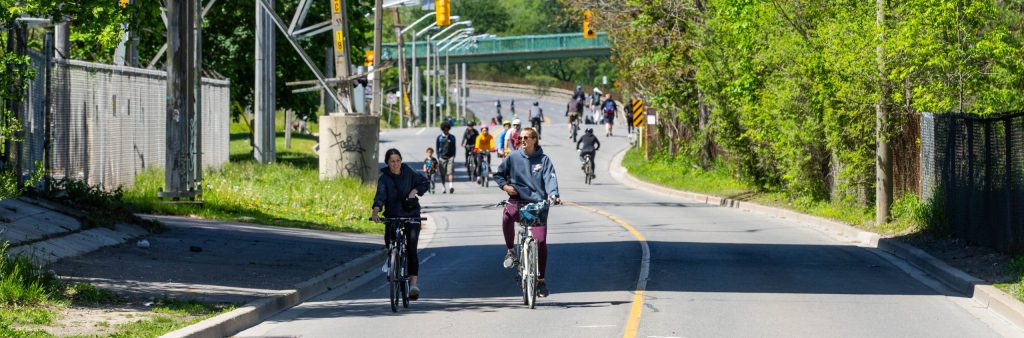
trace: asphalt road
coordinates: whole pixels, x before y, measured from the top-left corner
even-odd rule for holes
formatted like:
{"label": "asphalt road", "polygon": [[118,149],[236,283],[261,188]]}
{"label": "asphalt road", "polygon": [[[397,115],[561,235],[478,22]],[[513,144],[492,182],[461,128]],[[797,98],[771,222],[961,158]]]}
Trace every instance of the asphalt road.
{"label": "asphalt road", "polygon": [[[613,138],[603,138],[603,128],[595,128],[603,144],[597,158],[597,179],[593,185],[585,185],[573,146],[567,139],[563,102],[541,102],[550,119],[540,144],[555,163],[563,199],[572,202],[552,209],[550,217],[548,283],[552,296],[540,299],[534,311],[523,306],[513,272],[500,267],[504,252],[499,210],[483,208],[506,197],[497,187],[483,188],[466,181],[464,169],[458,167],[455,194],[426,195],[423,202],[435,226],[433,237],[420,254],[422,299],[393,314],[389,308],[384,275],[377,271],[274,317],[238,336],[364,337],[423,336],[468,337],[774,337],[815,336],[856,337],[967,337],[1019,336],[1024,333],[963,296],[953,294],[933,280],[880,251],[834,241],[831,237],[792,221],[677,199],[626,187],[611,178],[608,169],[613,155],[628,145],[625,128],[617,126]],[[424,150],[437,134],[437,129],[409,129],[383,132],[381,153],[392,147],[402,150],[407,163],[418,169]],[[476,91],[470,107],[488,121],[496,99],[501,98],[506,111],[508,96]],[[535,100],[521,95],[515,99],[520,115]],[[461,136],[463,128],[455,128],[454,135]]]}

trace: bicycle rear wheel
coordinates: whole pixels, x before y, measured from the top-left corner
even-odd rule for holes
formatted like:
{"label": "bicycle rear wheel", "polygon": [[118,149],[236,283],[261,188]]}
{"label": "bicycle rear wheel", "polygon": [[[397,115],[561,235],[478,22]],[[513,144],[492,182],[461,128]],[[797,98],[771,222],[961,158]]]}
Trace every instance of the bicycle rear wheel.
{"label": "bicycle rear wheel", "polygon": [[393,312],[397,312],[398,308],[399,295],[400,291],[400,282],[399,270],[396,264],[399,260],[397,247],[393,247],[389,259],[389,264],[390,264],[388,273],[390,305]]}
{"label": "bicycle rear wheel", "polygon": [[592,183],[592,177],[591,160],[588,156],[584,164],[585,183],[589,185]]}

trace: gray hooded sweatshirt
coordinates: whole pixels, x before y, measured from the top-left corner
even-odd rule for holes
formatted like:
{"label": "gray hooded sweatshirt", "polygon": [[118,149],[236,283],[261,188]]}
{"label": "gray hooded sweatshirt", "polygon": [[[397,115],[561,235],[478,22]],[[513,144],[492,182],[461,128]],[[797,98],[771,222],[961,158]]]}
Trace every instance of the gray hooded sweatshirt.
{"label": "gray hooded sweatshirt", "polygon": [[538,145],[532,156],[527,157],[524,149],[515,150],[506,157],[499,166],[494,174],[494,179],[500,189],[507,184],[512,185],[518,194],[518,198],[527,202],[538,202],[550,197],[559,197],[558,187],[555,169],[549,157],[544,154],[542,148]]}

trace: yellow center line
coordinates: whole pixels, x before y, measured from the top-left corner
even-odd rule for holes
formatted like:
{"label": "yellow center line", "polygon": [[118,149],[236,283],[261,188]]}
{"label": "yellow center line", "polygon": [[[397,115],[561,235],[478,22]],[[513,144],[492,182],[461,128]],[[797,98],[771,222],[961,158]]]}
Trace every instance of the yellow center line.
{"label": "yellow center line", "polygon": [[649,247],[644,236],[632,226],[619,218],[605,211],[590,207],[584,206],[574,202],[566,201],[565,203],[603,216],[608,218],[621,226],[631,233],[639,242],[642,248],[642,256],[640,273],[638,279],[636,289],[633,296],[631,309],[623,337],[626,338],[635,338],[639,329],[640,321],[644,303],[644,294],[649,273],[650,261],[650,252]]}

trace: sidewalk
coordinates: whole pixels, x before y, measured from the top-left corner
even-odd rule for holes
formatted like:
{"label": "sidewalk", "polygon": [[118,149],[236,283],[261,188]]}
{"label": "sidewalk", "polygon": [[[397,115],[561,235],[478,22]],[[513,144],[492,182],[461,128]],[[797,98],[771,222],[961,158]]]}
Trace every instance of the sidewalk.
{"label": "sidewalk", "polygon": [[[99,322],[117,322],[116,317],[129,321],[149,311],[145,305],[159,298],[200,301],[206,303],[240,305],[237,309],[171,333],[166,336],[213,337],[228,336],[309,298],[336,287],[377,267],[385,260],[381,235],[357,234],[278,227],[171,216],[140,216],[163,223],[165,229],[159,233],[151,233],[136,225],[120,224],[113,229],[104,228],[86,229],[72,216],[76,211],[43,201],[20,198],[0,201],[0,241],[10,241],[11,254],[27,254],[68,282],[87,282],[98,288],[108,290],[127,298],[128,308],[95,309],[85,311],[99,318]],[[99,325],[86,318],[69,318],[74,326]],[[81,316],[79,309],[72,316]]]}
{"label": "sidewalk", "polygon": [[162,222],[168,229],[162,233],[148,236],[149,247],[139,247],[135,242],[103,248],[84,255],[65,259],[51,265],[51,269],[71,281],[92,283],[96,287],[137,298],[168,297],[214,303],[245,303],[263,297],[283,294],[299,283],[321,274],[335,267],[380,250],[382,241],[378,235],[338,233],[323,231],[286,228],[168,216],[144,216]]}

